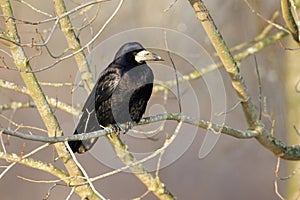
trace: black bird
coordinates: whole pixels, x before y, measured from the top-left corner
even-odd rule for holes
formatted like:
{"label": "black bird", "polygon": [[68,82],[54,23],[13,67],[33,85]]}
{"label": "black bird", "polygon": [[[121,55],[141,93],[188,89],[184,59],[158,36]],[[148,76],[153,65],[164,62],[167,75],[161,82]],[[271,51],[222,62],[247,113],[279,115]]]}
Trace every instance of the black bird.
{"label": "black bird", "polygon": [[[154,79],[152,71],[145,61],[158,61],[163,59],[159,56],[146,50],[139,42],[130,42],[123,45],[116,54],[112,63],[100,74],[98,79],[82,110],[83,112],[74,134],[86,133],[102,129],[105,127],[112,125],[118,127],[118,124],[127,123],[129,127],[131,122],[139,122],[146,109],[147,103],[151,95],[153,86],[153,79]],[[97,138],[80,141],[69,141],[69,144],[73,152],[82,153],[86,152],[94,145],[97,140]]]}

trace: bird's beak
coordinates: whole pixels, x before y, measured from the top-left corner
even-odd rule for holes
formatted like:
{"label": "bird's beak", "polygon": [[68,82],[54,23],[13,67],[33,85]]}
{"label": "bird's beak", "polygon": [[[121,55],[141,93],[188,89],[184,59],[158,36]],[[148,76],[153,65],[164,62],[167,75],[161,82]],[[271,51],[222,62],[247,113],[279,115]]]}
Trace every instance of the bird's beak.
{"label": "bird's beak", "polygon": [[154,53],[147,51],[150,53],[145,56],[145,57],[147,61],[164,61],[160,56]]}
{"label": "bird's beak", "polygon": [[158,55],[149,51],[145,50],[138,52],[135,56],[135,60],[139,63],[141,63],[147,61],[163,61],[163,59]]}

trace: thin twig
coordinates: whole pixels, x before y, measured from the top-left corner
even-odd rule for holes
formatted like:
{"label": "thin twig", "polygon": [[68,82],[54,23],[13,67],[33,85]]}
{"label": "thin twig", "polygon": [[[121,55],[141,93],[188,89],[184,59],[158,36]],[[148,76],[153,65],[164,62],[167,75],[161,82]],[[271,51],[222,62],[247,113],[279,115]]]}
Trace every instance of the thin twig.
{"label": "thin twig", "polygon": [[17,178],[30,182],[35,183],[45,183],[43,184],[58,183],[64,181],[73,179],[75,177],[67,177],[59,179],[51,180],[36,180],[29,178],[28,178],[18,175]]}
{"label": "thin twig", "polygon": [[236,102],[236,103],[227,110],[220,112],[221,113],[217,113],[214,115],[219,116],[226,115],[233,111],[239,106],[241,102],[239,101]]}
{"label": "thin twig", "polygon": [[[71,58],[78,53],[81,52],[87,48],[97,39],[107,26],[110,22],[115,16],[118,12],[122,5],[124,0],[120,0],[120,2],[117,7],[113,13],[107,20],[101,28],[97,33],[89,42],[79,49],[75,51],[70,54],[60,58],[50,65],[47,66],[40,69],[34,70],[24,71],[27,72],[34,73],[41,72],[47,70],[51,68],[62,61],[67,59]],[[47,43],[47,40],[46,41]]]}
{"label": "thin twig", "polygon": [[272,21],[267,19],[255,10],[248,1],[249,0],[244,0],[244,1],[251,11],[252,12],[262,19],[263,20],[267,22],[267,23],[272,25],[278,29],[288,33],[291,34],[291,32],[287,29],[277,24]]}
{"label": "thin twig", "polygon": [[[45,148],[49,146],[49,144],[45,144],[35,149],[29,153],[27,154],[22,157],[23,159],[27,158],[32,155]],[[8,166],[7,167],[0,175],[0,180],[14,165],[18,162],[14,162],[12,163]],[[8,161],[8,157],[5,157],[7,161]],[[5,151],[5,155],[7,154]]]}
{"label": "thin twig", "polygon": [[[262,40],[257,42],[243,51],[235,55],[234,54],[234,59],[238,62],[239,62],[256,53],[260,51],[267,46],[281,39],[286,36],[287,36],[287,33],[283,32],[279,32],[275,34],[265,38]],[[200,69],[183,76],[178,79],[179,83],[184,83],[184,82],[193,80],[201,78],[202,76],[219,68],[223,67],[223,63],[219,63],[215,64],[212,64]],[[153,93],[156,93],[160,91],[166,91],[166,88],[169,88],[176,85],[176,80],[172,80],[164,82],[156,80],[155,85],[153,89]]]}
{"label": "thin twig", "polygon": [[[22,125],[24,124],[19,124],[10,119],[5,116],[1,114],[0,113],[0,117],[1,117],[6,120],[11,124],[17,128],[13,131],[16,131],[23,128],[35,130],[42,132],[47,133],[47,130],[40,128],[32,126]],[[10,127],[6,129],[11,130],[13,130]]]}
{"label": "thin twig", "polygon": [[[54,98],[46,96],[46,98],[48,102],[52,107],[56,107],[64,111],[73,115],[78,116],[82,113],[81,112],[79,109],[76,109],[70,105],[60,101]],[[15,83],[7,81],[0,79],[0,87],[12,90],[18,92],[22,93],[29,96],[31,95],[30,91],[25,87],[20,86],[15,84]]]}
{"label": "thin twig", "polygon": [[280,158],[277,158],[277,162],[275,172],[275,177],[274,186],[276,195],[282,200],[285,200],[279,192],[278,189],[278,174],[280,166]]}
{"label": "thin twig", "polygon": [[168,56],[170,59],[173,69],[174,69],[175,77],[177,92],[178,100],[177,100],[178,102],[179,110],[180,114],[182,112],[181,99],[180,89],[179,84],[178,77],[178,73],[174,62],[168,47],[167,36],[166,32],[164,32],[165,40],[164,38],[165,43],[166,51],[167,49]]}
{"label": "thin twig", "polygon": [[50,17],[54,17],[52,15],[43,11],[42,11],[39,9],[33,6],[27,2],[22,0],[15,0],[27,6],[38,13],[39,13],[46,16],[52,18]]}
{"label": "thin twig", "polygon": [[72,194],[74,193],[75,189],[73,186],[70,192],[66,198],[66,200],[72,199],[71,198]]}
{"label": "thin twig", "polygon": [[65,142],[65,145],[70,153],[74,161],[75,162],[77,167],[79,167],[84,176],[84,179],[88,181],[87,182],[95,194],[101,198],[101,199],[105,200],[106,198],[96,190],[86,171],[85,170],[78,161],[71,148],[68,144],[68,142]]}
{"label": "thin twig", "polygon": [[[24,43],[26,44],[18,43],[14,42],[16,41],[12,41],[6,40],[18,46],[23,47],[41,46],[45,46],[50,40],[53,34],[53,33],[57,26],[59,22],[59,20],[76,12],[78,12],[78,11],[94,4],[103,3],[101,2],[111,1],[109,0],[94,0],[80,5],[58,16],[52,17],[41,21],[33,22],[23,20],[10,16],[5,16],[9,19],[12,19],[16,21],[19,21],[25,24],[36,25],[37,25],[50,22],[53,21],[55,21],[54,25],[52,27],[49,35],[45,42],[41,43],[33,43],[35,44],[29,43]],[[4,39],[6,38],[2,38],[0,39]]]}
{"label": "thin twig", "polygon": [[57,185],[56,183],[52,185],[48,190],[44,198],[43,199],[43,200],[47,200],[50,196],[51,192]]}
{"label": "thin twig", "polygon": [[173,0],[175,1],[171,3],[167,8],[162,11],[167,12],[176,4],[177,0]]}
{"label": "thin twig", "polygon": [[255,66],[258,79],[259,93],[259,100],[258,98],[259,102],[259,120],[261,120],[262,116],[262,111],[263,113],[262,106],[262,86],[261,79],[260,75],[257,61],[256,56],[254,56],[255,62]]}
{"label": "thin twig", "polygon": [[[126,170],[134,166],[136,166],[146,162],[147,161],[163,153],[168,146],[174,141],[182,125],[182,121],[180,121],[176,127],[176,128],[173,135],[168,139],[166,139],[166,140],[161,148],[158,149],[148,156],[140,160],[134,162],[128,163],[126,163],[126,166],[122,167],[112,171],[98,176],[90,179],[91,181],[95,181],[121,172]],[[157,175],[156,177],[158,177]]]}

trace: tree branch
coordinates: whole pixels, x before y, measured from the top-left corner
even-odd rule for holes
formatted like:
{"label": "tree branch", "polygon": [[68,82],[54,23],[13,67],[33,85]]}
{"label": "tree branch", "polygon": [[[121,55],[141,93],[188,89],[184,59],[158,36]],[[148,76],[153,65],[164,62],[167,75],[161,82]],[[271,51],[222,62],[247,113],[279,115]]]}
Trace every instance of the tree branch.
{"label": "tree branch", "polygon": [[[57,108],[62,110],[75,116],[79,116],[81,113],[81,111],[75,108],[68,104],[58,100],[58,99],[51,97],[45,96],[49,104],[52,108]],[[19,86],[12,82],[7,81],[2,79],[0,79],[0,87],[8,89],[25,94],[26,95],[30,96],[30,90],[29,90],[25,87],[23,87]],[[35,103],[33,102],[32,101],[31,106],[35,106]],[[1,109],[1,105],[0,107]]]}
{"label": "tree branch", "polygon": [[9,162],[15,162],[26,166],[44,171],[56,176],[64,181],[68,184],[71,182],[72,177],[69,177],[69,175],[67,173],[51,164],[36,160],[32,158],[24,158],[14,153],[8,153],[0,152],[0,158]]}
{"label": "tree branch", "polygon": [[[137,124],[134,123],[133,126],[143,125],[165,120],[170,120],[181,121],[184,123],[199,127],[208,130],[210,130],[216,133],[220,133],[240,139],[247,139],[256,138],[260,136],[259,132],[252,130],[245,130],[247,131],[237,130],[228,126],[215,124],[208,121],[194,119],[188,116],[183,115],[178,113],[166,113],[144,118]],[[114,128],[105,128],[105,129],[93,132],[74,135],[70,136],[50,137],[41,136],[25,134],[20,132],[14,131],[9,130],[4,128],[0,128],[0,132],[9,135],[22,138],[23,139],[42,142],[55,143],[60,142],[80,140],[84,140],[93,138],[97,137],[101,137],[114,132]],[[272,148],[267,148],[270,150],[276,155],[284,159],[289,160],[300,160],[300,145],[289,146],[279,139],[276,138],[269,134],[264,137],[267,144],[271,145]],[[120,148],[120,141],[118,141],[115,135],[113,138],[113,144]],[[125,128],[127,124],[120,124],[120,128]],[[123,147],[129,152],[127,147],[122,143]]]}
{"label": "tree branch", "polygon": [[33,168],[41,170],[49,173],[56,176],[61,179],[65,181],[68,185],[71,181],[70,180],[71,178],[67,173],[51,164],[36,160],[32,158],[23,158],[20,156],[16,154],[12,153],[8,153],[0,152],[0,158],[4,160],[6,160],[10,162],[16,162],[23,165]]}
{"label": "tree branch", "polygon": [[[247,131],[237,130],[233,128],[228,126],[215,124],[208,121],[194,119],[188,116],[177,113],[164,113],[166,114],[161,114],[141,119],[139,123],[133,123],[132,125],[133,127],[157,122],[165,120],[181,121],[184,123],[199,127],[208,130],[210,130],[216,133],[221,133],[237,138],[242,139],[246,139],[253,138],[257,136],[257,132],[251,130]],[[79,134],[68,136],[49,137],[45,136],[27,134],[17,131],[8,130],[8,129],[0,127],[0,131],[4,134],[17,137],[22,139],[42,142],[53,143],[69,141],[84,140],[104,136],[115,131],[114,128],[108,127],[101,130],[96,131],[92,132]],[[122,128],[126,128],[126,123],[118,125]]]}
{"label": "tree branch", "polygon": [[195,11],[197,17],[202,24],[209,38],[216,50],[224,66],[232,81],[233,87],[241,100],[241,104],[248,123],[250,129],[255,130],[258,134],[255,138],[265,147],[273,152],[277,156],[289,160],[299,160],[300,150],[299,146],[288,146],[283,142],[273,137],[265,128],[263,123],[259,119],[258,121],[257,111],[254,105],[248,92],[242,76],[236,62],[221,35],[207,9],[204,4],[202,0],[189,0]]}
{"label": "tree branch", "polygon": [[[9,48],[12,54],[16,67],[21,71],[20,74],[26,86],[30,92],[30,96],[31,96],[47,128],[49,137],[60,136],[62,135],[62,131],[55,116],[54,115],[42,90],[34,73],[30,73],[32,69],[24,52],[23,48],[14,44],[10,44]],[[9,0],[0,0],[0,4],[6,23],[6,29],[7,37],[14,42],[19,43],[21,38],[19,37],[12,9]],[[81,170],[77,167],[70,154],[63,143],[56,143],[54,145],[60,157],[64,163],[67,169],[71,176],[82,176]],[[95,194],[89,185],[83,185],[75,188],[75,192],[76,192],[83,198],[96,199],[100,199]],[[79,183],[84,180],[76,178],[74,181],[75,183]]]}
{"label": "tree branch", "polygon": [[[77,63],[78,68],[81,74],[81,77],[83,81],[84,87],[88,93],[90,93],[94,85],[92,75],[85,55],[84,51],[80,51],[74,55],[74,57]],[[76,52],[82,48],[78,38],[77,37],[74,31],[72,24],[70,20],[69,15],[66,15],[64,18],[60,19],[59,24],[60,22],[61,29],[64,34],[67,41],[70,49],[74,52]],[[58,16],[64,15],[67,11],[63,0],[54,0],[54,7],[56,12]]]}
{"label": "tree branch", "polygon": [[223,64],[232,81],[232,85],[241,101],[242,106],[248,123],[251,128],[255,128],[258,125],[257,114],[255,107],[248,92],[247,88],[245,84],[243,76],[242,76],[235,60],[225,42],[221,34],[217,28],[212,18],[209,13],[204,4],[201,0],[200,1],[196,0],[189,0],[194,9],[196,13],[196,15],[200,21],[208,36]]}

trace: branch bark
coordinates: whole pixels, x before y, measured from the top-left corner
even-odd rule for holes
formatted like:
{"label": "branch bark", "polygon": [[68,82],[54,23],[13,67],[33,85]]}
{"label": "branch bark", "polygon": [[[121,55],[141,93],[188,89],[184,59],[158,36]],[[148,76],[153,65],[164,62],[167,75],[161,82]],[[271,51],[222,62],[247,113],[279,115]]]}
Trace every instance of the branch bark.
{"label": "branch bark", "polygon": [[[91,72],[85,55],[84,51],[80,51],[74,55],[74,57],[77,63],[78,68],[81,74],[81,77],[83,81],[84,87],[88,93],[90,93],[94,85]],[[77,50],[81,49],[81,45],[73,29],[69,16],[67,15],[59,21],[61,28],[62,32],[63,32],[68,43],[70,49],[74,52],[79,51]],[[54,7],[57,15],[59,16],[64,14],[67,12],[65,4],[63,0],[54,0]]]}

